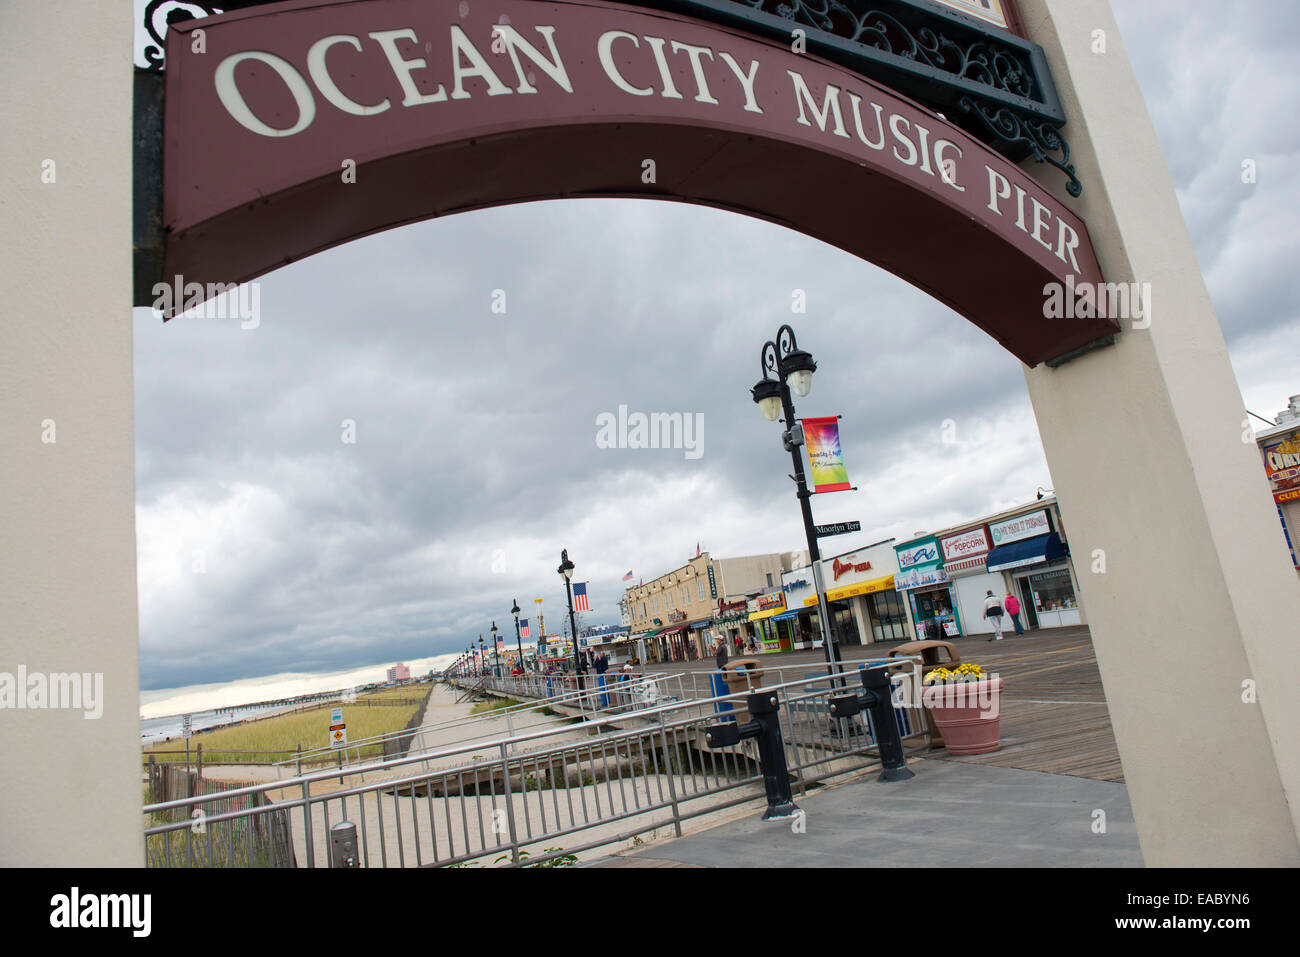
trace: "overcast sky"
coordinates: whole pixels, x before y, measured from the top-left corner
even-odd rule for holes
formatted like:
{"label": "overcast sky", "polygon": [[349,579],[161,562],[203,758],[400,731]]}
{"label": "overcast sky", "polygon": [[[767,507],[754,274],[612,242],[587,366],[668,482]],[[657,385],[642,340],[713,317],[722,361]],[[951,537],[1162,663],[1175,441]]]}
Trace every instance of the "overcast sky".
{"label": "overcast sky", "polygon": [[[835,550],[944,526],[1033,499],[1037,486],[1052,487],[1019,362],[950,310],[868,263],[783,228],[716,210],[650,201],[570,200],[481,211],[394,230],[323,253],[262,278],[259,327],[218,320],[156,321],[147,310],[135,310],[137,518],[142,690],[226,681],[276,673],[342,669],[461,650],[492,624],[511,631],[510,605],[544,597],[548,631],[559,631],[565,594],[555,569],[563,546],[592,590],[590,623],[615,622],[624,572],[648,578],[680,565],[700,546],[719,557],[803,548],[802,528],[778,425],[764,420],[750,399],[762,343],[789,320],[820,367],[800,415],[841,414],[844,461],[860,490],[815,498],[816,521],[861,520],[863,533],[834,540]],[[1229,345],[1246,407],[1271,418],[1300,387],[1300,322],[1290,286],[1300,254],[1294,219],[1300,196],[1298,25],[1293,0],[1257,1],[1230,18],[1211,0],[1112,0]],[[622,405],[631,411],[703,414],[703,452],[598,448],[596,417]],[[1257,161],[1258,183],[1241,183],[1242,160]],[[807,314],[791,315],[793,291],[807,294]],[[494,289],[505,292],[506,314],[491,311]],[[946,419],[956,423],[955,445],[940,441]],[[355,422],[355,443],[343,442],[343,420]]]}

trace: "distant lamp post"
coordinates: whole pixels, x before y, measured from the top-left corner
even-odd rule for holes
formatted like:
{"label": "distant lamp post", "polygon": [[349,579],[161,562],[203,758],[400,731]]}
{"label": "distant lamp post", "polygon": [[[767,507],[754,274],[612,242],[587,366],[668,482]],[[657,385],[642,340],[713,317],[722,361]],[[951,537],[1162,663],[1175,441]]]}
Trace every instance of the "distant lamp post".
{"label": "distant lamp post", "polygon": [[484,648],[484,640],[481,634],[480,634],[478,639],[480,647],[479,660],[479,668],[480,674],[485,674],[486,672]]}
{"label": "distant lamp post", "polygon": [[494,667],[493,665],[494,676],[500,677],[500,658],[497,641],[498,629],[493,620],[490,630],[492,638],[494,651]]}
{"label": "distant lamp post", "polygon": [[575,672],[579,677],[579,686],[581,689],[581,673],[579,669],[578,646],[576,627],[573,604],[571,580],[575,565],[569,560],[567,549],[563,549],[561,563],[557,571],[565,581],[570,625],[570,636],[573,643],[573,657]]}
{"label": "distant lamp post", "polygon": [[521,610],[517,603],[517,598],[512,601],[511,613],[513,613],[516,630],[517,646],[518,664],[521,676],[524,672],[522,647],[521,642],[519,614]]}
{"label": "distant lamp post", "polygon": [[786,429],[782,436],[785,449],[790,452],[818,601],[818,615],[827,663],[833,668],[840,659],[839,649],[835,643],[829,625],[828,609],[820,567],[820,552],[810,504],[811,493],[807,487],[801,449],[804,443],[803,429],[796,418],[791,391],[803,398],[810,392],[813,374],[818,367],[811,354],[799,348],[792,327],[786,323],[779,328],[775,341],[766,342],[761,351],[762,378],[751,390],[752,397],[767,421],[776,421],[783,412]]}

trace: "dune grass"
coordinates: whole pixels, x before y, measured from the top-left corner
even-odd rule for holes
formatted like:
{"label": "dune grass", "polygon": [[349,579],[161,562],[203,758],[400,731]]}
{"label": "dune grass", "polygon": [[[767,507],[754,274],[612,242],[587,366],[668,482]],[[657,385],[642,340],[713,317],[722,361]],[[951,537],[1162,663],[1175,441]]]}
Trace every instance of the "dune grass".
{"label": "dune grass", "polygon": [[[291,758],[299,749],[327,748],[331,710],[340,705],[327,703],[313,709],[254,720],[192,735],[189,740],[191,761],[195,759],[196,745],[203,744],[205,763],[268,763]],[[359,695],[356,704],[341,704],[349,742],[402,730],[431,690],[428,682]],[[147,763],[151,754],[159,762],[185,762],[185,740],[152,743],[143,748],[143,760]],[[381,748],[377,743],[360,747],[361,758],[380,756]],[[310,763],[328,764],[334,762],[334,753],[327,752],[313,758]],[[357,749],[349,747],[348,754],[353,757]]]}
{"label": "dune grass", "polygon": [[509,697],[499,698],[494,697],[475,703],[472,708],[470,714],[475,715],[486,713],[492,711],[513,707],[520,705],[522,702]]}

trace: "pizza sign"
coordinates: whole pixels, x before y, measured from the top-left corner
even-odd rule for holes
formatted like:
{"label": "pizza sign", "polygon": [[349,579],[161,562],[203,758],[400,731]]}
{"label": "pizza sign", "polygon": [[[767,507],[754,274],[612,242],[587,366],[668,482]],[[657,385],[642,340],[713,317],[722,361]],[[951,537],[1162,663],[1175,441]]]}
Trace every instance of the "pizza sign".
{"label": "pizza sign", "polygon": [[1263,453],[1266,471],[1275,502],[1279,504],[1294,500],[1300,500],[1300,438],[1293,436],[1280,443],[1263,447]]}

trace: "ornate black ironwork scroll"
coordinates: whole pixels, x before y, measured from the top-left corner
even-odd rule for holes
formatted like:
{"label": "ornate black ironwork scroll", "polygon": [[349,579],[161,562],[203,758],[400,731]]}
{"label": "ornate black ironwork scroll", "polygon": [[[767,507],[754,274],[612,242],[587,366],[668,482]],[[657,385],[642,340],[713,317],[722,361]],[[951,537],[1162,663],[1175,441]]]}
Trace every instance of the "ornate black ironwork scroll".
{"label": "ornate black ironwork scroll", "polygon": [[[1000,141],[1008,143],[1024,143],[1037,161],[1047,163],[1063,171],[1068,179],[1066,190],[1072,196],[1079,197],[1082,192],[1082,185],[1076,176],[1074,166],[1069,161],[1070,153],[1068,145],[1058,130],[1045,122],[1024,117],[1007,108],[994,110],[970,97],[962,97],[959,101],[959,108],[981,119],[991,135]],[[1062,155],[1060,159],[1053,155],[1058,152]]]}

